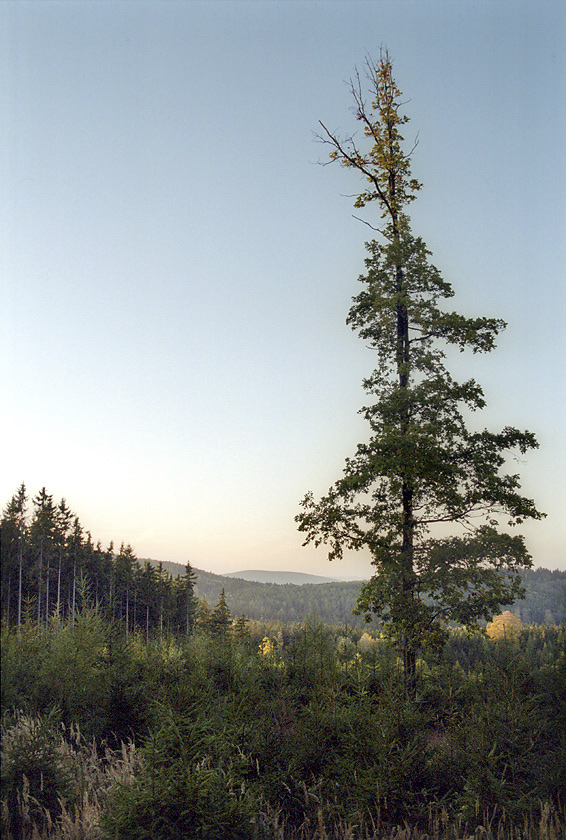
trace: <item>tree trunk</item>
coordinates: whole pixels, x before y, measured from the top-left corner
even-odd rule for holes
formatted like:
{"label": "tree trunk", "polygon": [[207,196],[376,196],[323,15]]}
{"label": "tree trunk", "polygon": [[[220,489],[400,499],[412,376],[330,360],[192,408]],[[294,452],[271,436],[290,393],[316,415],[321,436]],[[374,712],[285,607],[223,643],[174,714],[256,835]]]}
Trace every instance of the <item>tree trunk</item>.
{"label": "tree trunk", "polygon": [[404,685],[406,693],[410,700],[414,700],[416,695],[416,653],[413,642],[405,635],[403,639],[403,652],[404,674]]}
{"label": "tree trunk", "polygon": [[21,627],[21,622],[22,600],[22,578],[23,568],[22,570],[23,560],[20,546],[19,567],[18,594],[17,621],[17,628],[19,634]]}
{"label": "tree trunk", "polygon": [[50,591],[49,593],[50,587],[50,561],[49,558],[47,562],[46,577],[46,588],[45,611],[45,623],[47,624],[49,617],[49,597]]}
{"label": "tree trunk", "polygon": [[76,560],[73,566],[73,572],[72,595],[72,623],[74,626],[75,620],[76,598]]}
{"label": "tree trunk", "polygon": [[59,556],[58,572],[57,583],[57,604],[56,611],[58,619],[60,619],[61,607],[60,599],[61,589],[61,571],[62,557],[60,551]]}
{"label": "tree trunk", "polygon": [[7,606],[6,613],[7,628],[9,631],[10,623],[11,596],[12,580],[12,572],[10,571],[8,578]]}

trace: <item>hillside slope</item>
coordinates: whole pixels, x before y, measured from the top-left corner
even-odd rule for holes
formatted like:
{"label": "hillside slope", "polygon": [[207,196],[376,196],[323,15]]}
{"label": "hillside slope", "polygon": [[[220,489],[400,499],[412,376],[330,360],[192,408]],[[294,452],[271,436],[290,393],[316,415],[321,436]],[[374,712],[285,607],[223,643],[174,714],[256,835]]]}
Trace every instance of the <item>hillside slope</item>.
{"label": "hillside slope", "polygon": [[328,577],[298,572],[259,570],[245,570],[226,574],[225,576],[231,578],[236,578],[252,582],[283,584],[294,584],[298,585],[309,584],[317,584],[337,582],[337,578]]}
{"label": "hillside slope", "polygon": [[[207,601],[210,606],[215,605],[223,588],[228,605],[234,617],[243,615],[256,620],[278,620],[282,622],[301,622],[312,616],[330,625],[366,626],[362,617],[352,615],[361,586],[362,581],[294,584],[290,583],[257,582],[235,577],[219,575],[195,568],[196,578],[196,594]],[[525,600],[517,602],[509,609],[526,624],[554,624],[566,621],[566,572],[543,569],[525,570],[523,578],[527,593]],[[162,567],[175,577],[184,575],[184,566],[164,562]]]}

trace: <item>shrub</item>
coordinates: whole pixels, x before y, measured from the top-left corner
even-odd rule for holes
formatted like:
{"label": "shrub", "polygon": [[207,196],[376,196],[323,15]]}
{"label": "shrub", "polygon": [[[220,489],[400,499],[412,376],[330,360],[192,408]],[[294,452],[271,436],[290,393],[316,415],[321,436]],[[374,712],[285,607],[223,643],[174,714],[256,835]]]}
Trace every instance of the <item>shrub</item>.
{"label": "shrub", "polygon": [[141,758],[133,743],[121,744],[119,749],[113,750],[105,743],[85,741],[78,726],[73,725],[65,730],[54,712],[45,719],[27,716],[18,711],[4,717],[2,727],[2,839],[9,840],[92,840],[101,836],[98,827],[100,815],[111,800],[111,790],[116,784],[130,782]]}
{"label": "shrub", "polygon": [[219,732],[210,726],[204,716],[194,712],[192,721],[185,718],[176,720],[172,713],[165,711],[163,721],[159,729],[149,737],[143,751],[145,759],[144,765],[131,783],[119,785],[114,792],[113,805],[100,822],[108,838],[120,837],[120,840],[209,840],[248,840],[254,836],[251,811],[245,797],[245,791],[237,759],[232,755],[228,737],[224,740]]}
{"label": "shrub", "polygon": [[28,717],[18,714],[11,719],[7,717],[3,720],[2,734],[1,796],[4,808],[2,816],[3,828],[18,840],[23,837],[26,825],[36,824],[42,828],[49,820],[54,821],[61,812],[61,800],[70,796],[72,788],[71,766],[69,749],[62,743],[59,732],[60,722],[58,712],[52,712],[45,719]]}

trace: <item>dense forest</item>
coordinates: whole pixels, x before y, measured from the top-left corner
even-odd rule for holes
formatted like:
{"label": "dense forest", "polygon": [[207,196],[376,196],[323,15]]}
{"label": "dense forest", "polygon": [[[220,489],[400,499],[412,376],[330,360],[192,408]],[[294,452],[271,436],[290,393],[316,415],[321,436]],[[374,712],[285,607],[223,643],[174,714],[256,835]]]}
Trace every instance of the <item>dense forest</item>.
{"label": "dense forest", "polygon": [[73,617],[86,601],[95,604],[108,620],[121,622],[127,634],[141,629],[148,635],[153,630],[190,633],[197,616],[198,604],[193,592],[195,576],[188,563],[181,576],[168,574],[161,564],[140,563],[131,546],[122,544],[117,551],[112,543],[104,549],[99,541],[95,544],[90,532],[85,530],[63,498],[57,504],[44,487],[32,498],[30,515],[26,489],[23,483],[5,508],[1,523],[2,588],[1,592],[2,614],[8,625],[20,627],[25,616],[33,616],[38,626],[47,626],[52,616],[62,622]]}

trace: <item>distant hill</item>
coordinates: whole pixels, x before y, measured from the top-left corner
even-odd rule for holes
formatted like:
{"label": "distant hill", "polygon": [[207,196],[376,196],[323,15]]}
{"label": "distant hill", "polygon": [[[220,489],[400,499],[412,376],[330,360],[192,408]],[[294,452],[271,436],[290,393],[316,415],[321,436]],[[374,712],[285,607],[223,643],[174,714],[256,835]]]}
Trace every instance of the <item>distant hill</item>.
{"label": "distant hill", "polygon": [[297,585],[310,584],[319,584],[336,582],[338,579],[298,572],[257,570],[245,570],[237,572],[224,574],[225,577],[242,579],[247,581],[263,583],[286,584],[293,584]]}
{"label": "distant hill", "polygon": [[285,623],[302,622],[311,617],[332,625],[364,626],[363,618],[352,615],[361,586],[360,581],[348,582],[308,583],[297,584],[249,581],[241,578],[213,575],[195,569],[197,577],[195,590],[199,597],[204,597],[210,606],[215,606],[221,589],[225,590],[226,599],[233,616],[246,615],[249,619],[262,620],[275,620]]}
{"label": "distant hill", "polygon": [[[211,606],[215,605],[223,588],[227,602],[234,618],[243,615],[255,620],[276,620],[284,623],[303,622],[311,616],[327,624],[366,627],[363,618],[352,615],[360,589],[361,581],[341,582],[325,582],[321,576],[300,575],[301,583],[256,582],[239,577],[214,574],[194,567],[196,578],[195,592]],[[185,566],[164,562],[162,568],[174,577],[185,575]],[[311,578],[318,582],[306,582],[304,578]],[[149,559],[152,564],[158,565],[158,561]],[[299,573],[282,573],[291,576]],[[274,573],[262,572],[268,576]]]}
{"label": "distant hill", "polygon": [[[337,581],[325,582],[321,576],[300,575],[300,583],[247,580],[243,578],[243,574],[261,574],[272,576],[277,573],[262,571],[232,573],[228,575],[219,575],[195,568],[196,580],[196,594],[213,607],[217,602],[220,592],[224,589],[228,605],[234,618],[243,615],[256,620],[277,620],[283,622],[302,622],[314,615],[318,620],[331,625],[366,626],[362,617],[352,615],[359,593],[362,581]],[[508,609],[526,624],[558,624],[566,621],[566,571],[554,571],[540,568],[524,571],[523,580],[526,590],[526,599],[516,602]],[[165,562],[162,567],[174,577],[183,576],[186,570],[183,565]],[[317,583],[307,582],[303,578],[313,578]],[[296,576],[300,573],[279,573],[285,575]],[[150,560],[151,564],[158,565],[158,561]]]}

